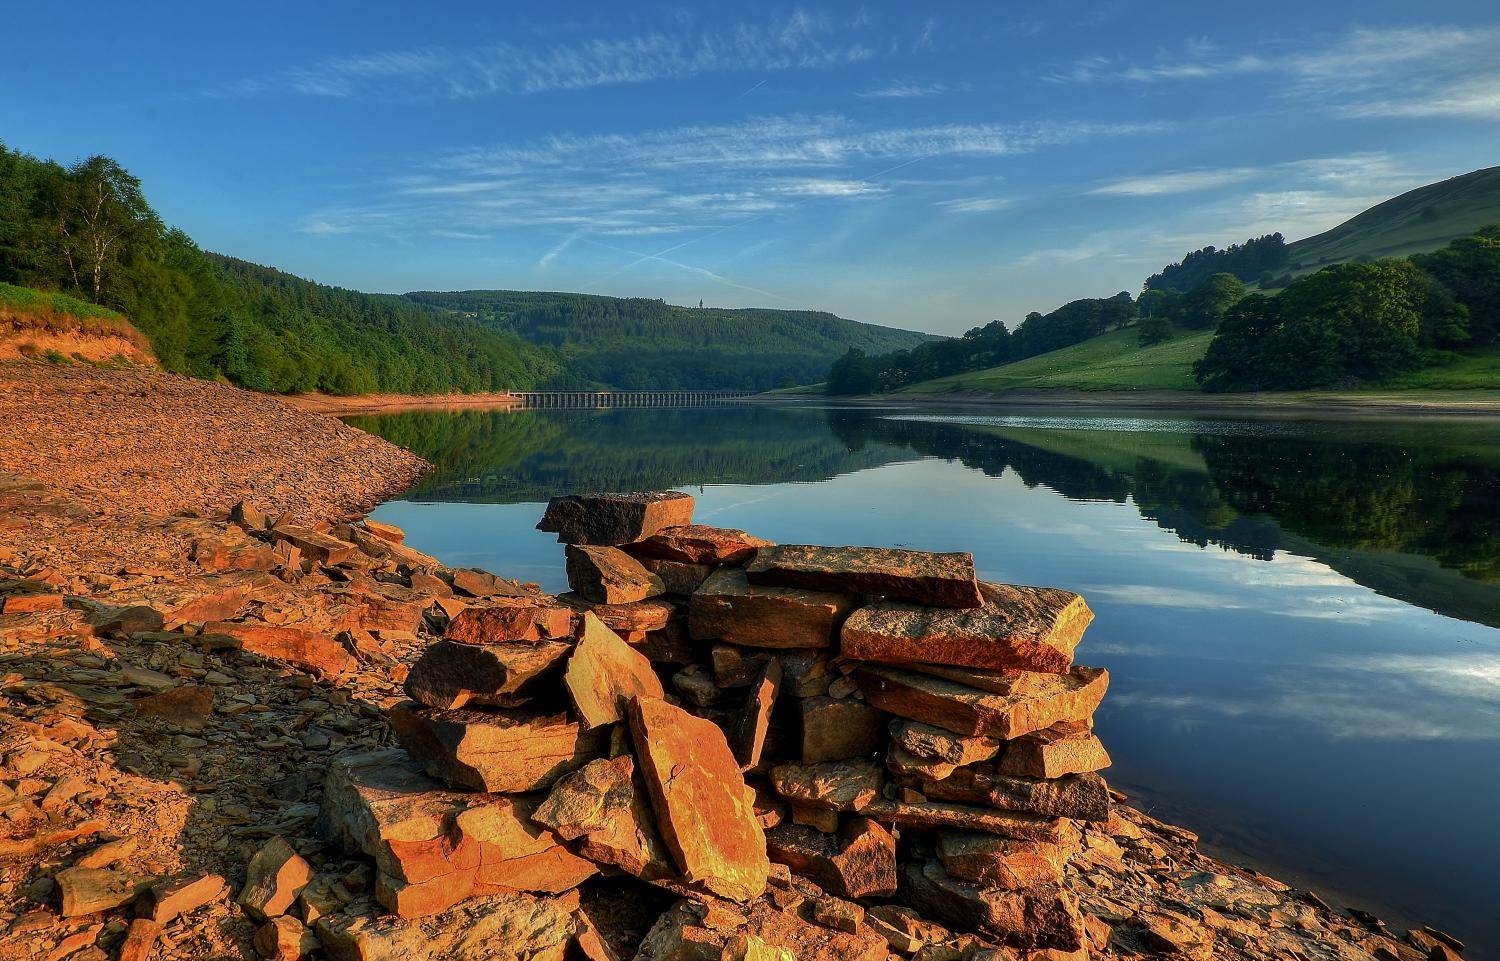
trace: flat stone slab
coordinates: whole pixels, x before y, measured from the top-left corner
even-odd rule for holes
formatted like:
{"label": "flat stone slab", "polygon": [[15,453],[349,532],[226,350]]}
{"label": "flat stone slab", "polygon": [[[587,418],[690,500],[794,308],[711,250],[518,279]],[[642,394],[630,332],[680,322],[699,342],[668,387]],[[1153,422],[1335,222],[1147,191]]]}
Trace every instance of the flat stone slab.
{"label": "flat stone slab", "polygon": [[729,643],[762,648],[818,648],[831,646],[836,627],[856,605],[854,596],[799,588],[751,585],[742,570],[724,568],[712,574],[692,596],[689,614],[689,632],[695,640],[719,639]]}
{"label": "flat stone slab", "polygon": [[776,766],[770,772],[771,781],[777,793],[797,805],[817,807],[846,812],[859,812],[880,797],[884,774],[879,764],[867,759],[844,760],[807,763],[789,763]]}
{"label": "flat stone slab", "polygon": [[920,778],[918,789],[929,798],[989,806],[1002,810],[1017,811],[1052,817],[1063,817],[1084,821],[1105,821],[1109,818],[1110,800],[1107,785],[1099,775],[1092,773],[1068,775],[1057,779],[1030,778],[1000,774],[990,764],[959,768],[941,780]]}
{"label": "flat stone slab", "polygon": [[979,608],[983,603],[970,552],[939,553],[890,548],[856,547],[828,547],[805,545],[775,545],[761,548],[744,569],[751,584],[785,586],[895,598],[946,608]]}
{"label": "flat stone slab", "polygon": [[629,547],[629,553],[642,558],[653,558],[694,564],[739,565],[752,558],[760,548],[771,546],[773,542],[756,537],[740,530],[701,525],[689,524],[664,529]]}
{"label": "flat stone slab", "polygon": [[1061,674],[1070,668],[1076,647],[1094,615],[1079,595],[1056,589],[982,583],[983,605],[969,610],[945,610],[900,603],[876,603],[857,610],[846,620],[841,633],[841,651],[846,658],[895,664],[915,662],[950,665],[987,670],[1020,670]]}
{"label": "flat stone slab", "polygon": [[681,491],[585,494],[551,498],[537,530],[557,533],[559,542],[573,544],[615,546],[643,541],[665,528],[690,524],[694,507],[693,497]]}
{"label": "flat stone slab", "polygon": [[443,912],[413,920],[390,916],[333,914],[318,918],[314,929],[328,956],[336,961],[563,961],[582,928],[576,893],[559,897],[541,896],[511,891],[465,902]]}
{"label": "flat stone slab", "polygon": [[412,666],[404,685],[406,695],[426,706],[441,709],[459,708],[469,704],[503,706],[513,703],[519,691],[532,680],[561,665],[573,646],[567,642],[556,640],[485,642],[465,642],[443,639],[431,644]]}
{"label": "flat stone slab", "polygon": [[209,622],[204,625],[202,634],[231,637],[238,642],[242,650],[264,657],[286,661],[317,676],[332,678],[339,676],[357,667],[355,659],[330,633],[255,621],[239,622]]}
{"label": "flat stone slab", "polygon": [[320,827],[348,849],[373,858],[377,871],[376,895],[381,904],[404,918],[419,917],[442,911],[469,898],[517,890],[555,893],[570,889],[595,873],[595,864],[571,853],[553,832],[533,821],[535,799],[493,797],[449,790],[423,774],[419,766],[400,749],[343,755],[333,761],[326,779]]}
{"label": "flat stone slab", "polygon": [[599,755],[605,738],[562,715],[551,716],[525,712],[498,714],[462,709],[438,710],[403,701],[389,711],[389,721],[401,745],[424,766],[428,773],[453,785],[474,790],[503,793],[517,793],[545,789],[562,776]]}
{"label": "flat stone slab", "polygon": [[568,660],[564,676],[564,682],[576,712],[587,730],[624,720],[627,701],[636,696],[663,697],[663,687],[650,662],[644,655],[632,648],[590,612],[582,615],[581,636]]}
{"label": "flat stone slab", "polygon": [[802,699],[799,704],[801,725],[801,760],[805,762],[829,761],[870,756],[876,752],[883,741],[884,725],[881,714],[867,703],[851,698],[816,696]]}
{"label": "flat stone slab", "polygon": [[745,783],[722,730],[712,722],[697,717],[658,698],[638,697],[629,702],[630,732],[660,830],[685,879],[723,897],[741,901],[757,897],[764,891],[769,871],[765,837],[754,810],[754,792]]}
{"label": "flat stone slab", "polygon": [[1063,884],[1063,872],[1075,849],[1067,845],[1033,841],[1020,841],[977,832],[945,831],[937,835],[936,853],[946,872],[953,877],[987,887],[996,887],[1006,890],[1022,890],[1036,886]]}
{"label": "flat stone slab", "polygon": [[617,548],[569,544],[566,548],[566,572],[571,589],[590,602],[601,604],[627,604],[665,593],[665,586],[661,579],[644,568],[638,560]]}
{"label": "flat stone slab", "polygon": [[593,602],[574,592],[569,592],[556,596],[558,602],[578,612],[590,612],[599,618],[608,628],[622,635],[634,632],[651,632],[665,629],[678,609],[677,605],[669,601],[654,597],[630,603],[604,604]]}
{"label": "flat stone slab", "polygon": [[1011,739],[1063,723],[1088,721],[1108,690],[1108,673],[1103,669],[1076,665],[1068,674],[1020,674],[1016,680],[1017,693],[1007,694],[984,691],[935,677],[886,667],[864,666],[854,675],[867,700],[874,706],[895,715],[937,726],[964,735],[980,735]]}
{"label": "flat stone slab", "polygon": [[1111,759],[1099,738],[1085,724],[1063,723],[1008,742],[996,768],[1001,774],[1040,778],[1058,778],[1068,775],[1094,772],[1111,766]]}
{"label": "flat stone slab", "polygon": [[574,611],[566,606],[535,598],[494,598],[479,606],[466,607],[451,619],[445,632],[445,639],[461,643],[491,643],[515,641],[559,640],[568,638],[572,632]]}
{"label": "flat stone slab", "polygon": [[1019,812],[1000,811],[989,808],[929,801],[923,802],[905,802],[880,799],[868,805],[862,813],[882,823],[915,830],[956,829],[988,833],[1018,840],[1031,840],[1077,846],[1081,832],[1072,821]]}

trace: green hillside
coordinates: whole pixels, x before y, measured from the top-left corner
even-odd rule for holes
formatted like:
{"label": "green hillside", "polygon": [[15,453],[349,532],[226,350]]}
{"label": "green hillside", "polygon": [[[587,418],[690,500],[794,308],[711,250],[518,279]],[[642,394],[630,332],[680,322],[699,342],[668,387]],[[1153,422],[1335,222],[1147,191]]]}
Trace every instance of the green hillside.
{"label": "green hillside", "polygon": [[1139,347],[1137,330],[1128,328],[1100,335],[1083,342],[1006,365],[925,381],[906,388],[901,393],[930,393],[952,391],[997,392],[1018,389],[1059,388],[1089,390],[1195,390],[1197,386],[1192,377],[1192,364],[1202,357],[1214,332],[1198,330],[1146,348]]}
{"label": "green hillside", "polygon": [[1468,236],[1484,225],[1500,222],[1500,166],[1482,169],[1410,191],[1374,206],[1330,230],[1289,245],[1291,271],[1303,274],[1329,264],[1364,258],[1377,259],[1434,250],[1458,238]]}
{"label": "green hillside", "polygon": [[621,298],[586,294],[497,290],[406,293],[407,300],[512,334],[531,343],[558,351],[574,381],[630,389],[720,388],[765,390],[790,381],[799,383],[819,379],[833,360],[852,347],[874,354],[907,349],[934,338],[930,335],[856,322],[821,311],[754,308],[728,309],[672,306],[659,299]]}

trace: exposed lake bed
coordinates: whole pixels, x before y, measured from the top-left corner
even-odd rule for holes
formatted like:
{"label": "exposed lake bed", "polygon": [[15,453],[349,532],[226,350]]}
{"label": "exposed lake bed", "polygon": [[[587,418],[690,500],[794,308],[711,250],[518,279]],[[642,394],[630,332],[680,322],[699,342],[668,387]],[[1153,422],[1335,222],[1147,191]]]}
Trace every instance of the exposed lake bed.
{"label": "exposed lake bed", "polygon": [[1160,816],[1203,833],[1205,843],[1360,906],[1467,931],[1483,950],[1492,865],[1500,851],[1485,808],[1497,788],[1495,731],[1500,729],[1500,637],[1494,561],[1499,436],[1488,424],[1463,422],[1330,423],[1079,417],[758,407],[722,409],[395,415],[354,421],[435,461],[429,478],[373,515],[408,527],[414,547],[561,590],[563,569],[550,538],[533,530],[538,504],[553,494],[580,489],[682,487],[696,494],[701,522],[740,528],[785,542],[973,549],[982,578],[1075,589],[1096,609],[1088,649],[1116,678],[1098,721],[1116,759],[1111,780]]}

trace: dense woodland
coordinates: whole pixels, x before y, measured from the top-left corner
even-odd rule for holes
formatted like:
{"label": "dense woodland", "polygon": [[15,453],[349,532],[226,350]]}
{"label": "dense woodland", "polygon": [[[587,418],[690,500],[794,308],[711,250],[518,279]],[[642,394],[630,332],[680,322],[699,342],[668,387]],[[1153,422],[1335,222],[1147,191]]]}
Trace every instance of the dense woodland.
{"label": "dense woodland", "polygon": [[878,353],[938,340],[930,335],[858,323],[825,312],[753,308],[729,309],[673,306],[659,299],[619,298],[583,294],[486,290],[445,293],[417,292],[405,295],[418,304],[449,310],[556,350],[579,386],[601,383],[624,389],[723,388],[759,390],[820,379],[830,363],[849,347]]}
{"label": "dense woodland", "polygon": [[202,377],[219,377],[252,389],[276,392],[323,391],[338,394],[468,392],[538,387],[656,389],[681,387],[761,389],[815,379],[849,345],[883,352],[924,342],[930,335],[870,326],[811,311],[689,309],[654,300],[489,291],[461,294],[373,295],[318,284],[280,271],[203,251],[183,232],[169,228],[151,207],[137,178],[107,157],[92,157],[67,167],[0,146],[0,281],[44,292],[58,292],[122,313],[148,338],[163,368]]}
{"label": "dense woodland", "polygon": [[[1495,225],[1429,254],[1337,264],[1295,279],[1269,276],[1271,267],[1262,267],[1254,293],[1242,281],[1253,268],[1286,259],[1280,233],[1221,250],[1205,247],[1148,279],[1137,298],[1123,292],[1112,298],[1075,300],[1048,314],[1031,313],[1013,332],[1000,320],[968,331],[964,336],[881,355],[849,350],[827,373],[828,394],[881,393],[937,377],[994,367],[1072,345],[1121,327],[1135,326],[1142,347],[1171,339],[1180,331],[1215,330],[1207,354],[1194,368],[1196,379],[1208,391],[1284,390],[1372,385],[1451,357],[1454,351],[1488,348],[1500,341],[1500,227]],[[1212,267],[1235,267],[1207,274],[1185,291],[1173,285]]]}

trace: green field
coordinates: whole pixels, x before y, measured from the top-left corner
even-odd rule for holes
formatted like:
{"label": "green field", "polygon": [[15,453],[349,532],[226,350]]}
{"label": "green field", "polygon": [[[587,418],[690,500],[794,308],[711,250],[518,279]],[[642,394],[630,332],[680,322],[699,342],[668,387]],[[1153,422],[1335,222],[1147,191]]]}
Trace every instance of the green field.
{"label": "green field", "polygon": [[902,393],[929,393],[955,391],[997,392],[1018,389],[1058,388],[1084,390],[1197,390],[1192,375],[1192,364],[1203,356],[1214,332],[1204,331],[1193,332],[1150,347],[1139,347],[1135,328],[1114,331],[1071,346],[1006,365],[922,382],[905,388]]}
{"label": "green field", "polygon": [[1460,237],[1469,236],[1480,228],[1500,221],[1500,167],[1491,167],[1418,188],[1376,205],[1331,230],[1291,244],[1288,249],[1292,273],[1308,273],[1326,265],[1362,258],[1378,259],[1434,250]]}
{"label": "green field", "polygon": [[82,319],[94,318],[124,322],[124,318],[115,311],[61,294],[45,292],[0,282],[0,306],[24,313],[48,313]]}
{"label": "green field", "polygon": [[1424,368],[1401,376],[1386,386],[1392,388],[1418,390],[1500,390],[1500,348],[1493,348],[1484,351],[1460,356],[1451,363]]}

